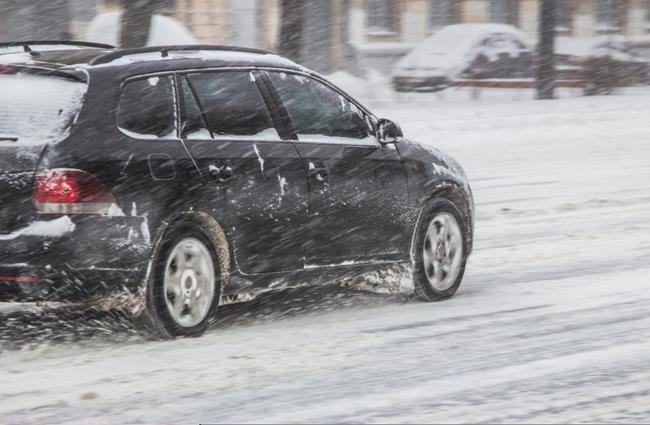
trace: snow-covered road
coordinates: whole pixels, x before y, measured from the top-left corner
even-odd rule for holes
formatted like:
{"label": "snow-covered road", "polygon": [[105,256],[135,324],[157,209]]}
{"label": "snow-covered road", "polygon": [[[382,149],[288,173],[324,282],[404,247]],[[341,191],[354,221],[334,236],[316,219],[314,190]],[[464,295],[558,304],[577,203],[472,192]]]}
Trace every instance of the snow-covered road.
{"label": "snow-covered road", "polygon": [[441,101],[435,96],[404,97],[396,106],[375,108],[379,114],[402,122],[406,135],[436,145],[456,157],[468,171],[477,201],[476,245],[463,285],[454,300],[429,305],[400,297],[363,293],[341,288],[301,288],[282,294],[266,294],[250,304],[225,306],[220,326],[199,339],[164,342],[149,342],[127,330],[119,319],[59,310],[47,312],[19,311],[0,313],[0,347],[9,348],[0,355],[0,422],[36,423],[359,422],[650,422],[650,120],[650,92],[635,91],[628,95],[543,101],[491,99],[472,101],[460,95]]}

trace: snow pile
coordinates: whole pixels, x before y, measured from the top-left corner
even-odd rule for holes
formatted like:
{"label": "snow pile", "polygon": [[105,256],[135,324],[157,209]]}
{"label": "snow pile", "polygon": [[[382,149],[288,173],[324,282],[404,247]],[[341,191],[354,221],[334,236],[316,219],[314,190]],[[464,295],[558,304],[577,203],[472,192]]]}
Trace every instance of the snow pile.
{"label": "snow pile", "polygon": [[[160,52],[152,52],[132,54],[120,57],[110,62],[95,66],[111,66],[126,65],[137,62],[180,59],[219,60],[219,61],[246,62],[255,63],[261,60],[266,64],[270,64],[280,67],[296,67],[307,70],[290,60],[272,53],[258,53],[238,51],[220,50],[178,50],[168,52],[168,56],[162,57]],[[90,65],[80,65],[81,69]]]}
{"label": "snow pile", "polygon": [[[160,15],[153,15],[147,46],[166,45],[191,44],[198,44],[198,40],[194,36],[183,24],[172,18]],[[114,45],[119,45],[120,24],[122,12],[109,12],[97,15],[90,23],[86,32],[85,39],[89,41]]]}
{"label": "snow pile", "polygon": [[563,55],[577,56],[581,57],[590,55],[599,44],[599,40],[596,38],[587,38],[565,37],[557,37],[555,40],[554,51],[556,54]]}
{"label": "snow pile", "polygon": [[589,38],[565,37],[556,37],[554,50],[556,54],[566,56],[572,56],[582,58],[593,56],[608,56],[621,61],[644,61],[646,60],[631,51],[627,51],[625,38],[621,37],[600,36]]}

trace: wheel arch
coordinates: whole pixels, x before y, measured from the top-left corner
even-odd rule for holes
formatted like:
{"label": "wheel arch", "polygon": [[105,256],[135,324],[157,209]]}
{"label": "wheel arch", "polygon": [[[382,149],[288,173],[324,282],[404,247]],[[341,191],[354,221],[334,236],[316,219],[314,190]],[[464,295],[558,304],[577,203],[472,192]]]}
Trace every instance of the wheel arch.
{"label": "wheel arch", "polygon": [[468,256],[473,251],[473,236],[474,232],[473,213],[471,202],[464,190],[456,184],[452,182],[445,181],[437,184],[428,196],[424,197],[420,206],[420,210],[413,233],[410,254],[413,261],[415,253],[415,248],[414,244],[423,214],[427,207],[433,200],[442,198],[447,200],[454,204],[461,213],[463,220],[463,226],[465,230],[465,239]]}
{"label": "wheel arch", "polygon": [[210,236],[214,243],[219,263],[221,286],[221,294],[229,283],[232,260],[232,252],[230,248],[230,241],[223,227],[218,220],[208,213],[200,210],[191,210],[182,212],[167,220],[163,221],[156,234],[143,281],[145,286],[149,279],[154,260],[158,254],[165,237],[178,225],[185,222],[189,222],[198,226]]}

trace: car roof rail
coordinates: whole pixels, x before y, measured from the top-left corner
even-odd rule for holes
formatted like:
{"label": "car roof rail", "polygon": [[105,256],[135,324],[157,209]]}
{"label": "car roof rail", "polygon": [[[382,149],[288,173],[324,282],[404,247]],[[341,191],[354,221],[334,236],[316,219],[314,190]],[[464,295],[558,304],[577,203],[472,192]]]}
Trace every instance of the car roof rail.
{"label": "car roof rail", "polygon": [[124,49],[117,50],[100,55],[92,59],[88,64],[95,65],[106,64],[123,57],[145,53],[160,53],[162,58],[167,58],[170,52],[195,51],[203,50],[216,51],[225,51],[249,53],[262,54],[276,54],[267,50],[243,47],[218,45],[200,45],[183,45],[161,46],[155,46],[138,48]]}
{"label": "car roof rail", "polygon": [[15,47],[21,47],[25,53],[38,53],[37,46],[47,46],[58,45],[76,47],[82,47],[102,49],[114,49],[116,47],[108,44],[82,41],[58,40],[30,40],[28,41],[16,41],[0,43],[0,48]]}

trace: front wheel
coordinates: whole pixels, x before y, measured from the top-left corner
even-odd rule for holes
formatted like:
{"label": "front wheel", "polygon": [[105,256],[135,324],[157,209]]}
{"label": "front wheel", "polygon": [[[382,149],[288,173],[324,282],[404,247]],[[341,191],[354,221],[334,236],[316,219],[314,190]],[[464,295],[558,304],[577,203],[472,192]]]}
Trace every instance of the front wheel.
{"label": "front wheel", "polygon": [[439,199],[432,202],[423,214],[415,241],[415,259],[414,282],[415,292],[418,297],[425,301],[433,301],[452,297],[460,286],[464,273],[467,260],[467,254],[464,225],[461,214],[456,206],[451,202],[445,199]]}
{"label": "front wheel", "polygon": [[151,274],[147,287],[146,302],[146,309],[141,320],[144,326],[161,338],[170,338],[188,336],[199,336],[204,333],[217,307],[220,296],[220,275],[217,253],[213,242],[200,227],[187,223],[177,227],[165,237],[153,262]]}

